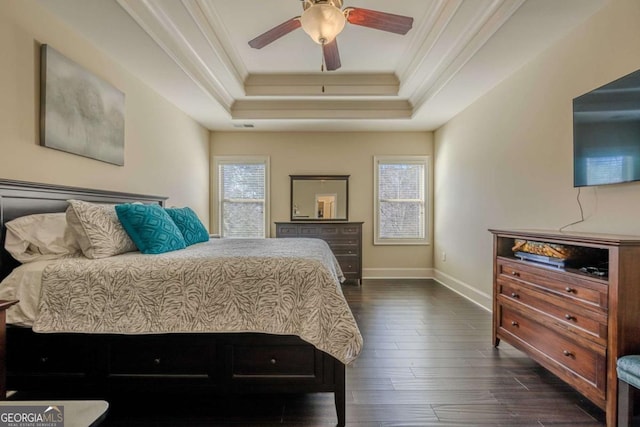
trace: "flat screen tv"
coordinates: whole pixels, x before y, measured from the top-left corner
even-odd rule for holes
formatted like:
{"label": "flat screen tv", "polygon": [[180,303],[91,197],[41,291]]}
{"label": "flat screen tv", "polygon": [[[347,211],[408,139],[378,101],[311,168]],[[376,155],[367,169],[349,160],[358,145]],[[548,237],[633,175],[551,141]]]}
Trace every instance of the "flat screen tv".
{"label": "flat screen tv", "polygon": [[621,78],[578,97],[573,100],[574,172],[574,187],[591,186],[628,182],[640,180],[640,69]]}

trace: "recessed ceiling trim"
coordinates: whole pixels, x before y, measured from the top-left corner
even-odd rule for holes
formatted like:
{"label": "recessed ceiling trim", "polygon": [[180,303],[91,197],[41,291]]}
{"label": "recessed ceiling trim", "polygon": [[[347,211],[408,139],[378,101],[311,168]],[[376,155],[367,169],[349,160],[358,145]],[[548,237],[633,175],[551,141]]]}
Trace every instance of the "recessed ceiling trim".
{"label": "recessed ceiling trim", "polygon": [[344,100],[318,101],[267,101],[240,100],[235,103],[232,109],[232,118],[244,120],[275,119],[332,119],[336,120],[353,119],[410,119],[412,115],[412,105],[407,101],[369,101],[348,101]]}
{"label": "recessed ceiling trim", "polygon": [[239,85],[246,79],[249,73],[239,55],[233,46],[229,41],[231,39],[226,30],[226,26],[216,10],[212,6],[211,2],[203,0],[182,0],[183,5],[191,15],[209,43],[212,49],[218,56],[221,62],[230,74],[234,76]]}
{"label": "recessed ceiling trim", "polygon": [[195,83],[206,93],[214,99],[229,112],[234,101],[234,97],[220,80],[212,71],[211,65],[202,59],[196,52],[198,52],[187,38],[179,29],[179,25],[174,22],[172,15],[165,10],[165,6],[180,4],[171,2],[166,4],[162,4],[148,0],[116,0],[129,14],[180,67],[191,80]]}
{"label": "recessed ceiling trim", "polygon": [[398,96],[399,80],[394,74],[335,74],[323,73],[321,74],[258,74],[250,75],[245,82],[245,91],[247,96]]}
{"label": "recessed ceiling trim", "polygon": [[477,24],[469,27],[468,31],[460,36],[454,47],[449,50],[449,55],[443,58],[438,68],[432,73],[419,85],[420,89],[415,91],[409,98],[416,111],[444,88],[458,73],[462,68],[485,44],[489,39],[518,9],[526,0],[493,0],[491,7],[479,11],[479,15],[476,20]]}
{"label": "recessed ceiling trim", "polygon": [[451,20],[462,3],[462,0],[438,0],[433,3],[421,25],[414,29],[417,33],[414,38],[420,45],[409,46],[408,51],[411,55],[404,55],[397,69],[398,74],[404,85],[415,79],[429,53],[440,38],[443,32]]}

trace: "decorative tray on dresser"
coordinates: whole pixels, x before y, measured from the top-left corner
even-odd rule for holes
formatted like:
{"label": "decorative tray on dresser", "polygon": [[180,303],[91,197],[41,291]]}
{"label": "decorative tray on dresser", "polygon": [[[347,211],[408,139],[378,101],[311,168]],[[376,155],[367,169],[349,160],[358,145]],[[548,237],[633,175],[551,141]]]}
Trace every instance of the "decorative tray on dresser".
{"label": "decorative tray on dresser", "polygon": [[316,222],[276,222],[276,238],[299,238],[303,237],[312,238],[319,238],[325,240],[331,248],[339,263],[346,280],[354,280],[360,283],[362,278],[362,226],[363,222],[332,222],[328,221]]}
{"label": "decorative tray on dresser", "polygon": [[[607,427],[615,427],[617,417],[617,384],[616,365],[617,357],[640,351],[640,237],[599,234],[533,230],[490,230],[493,234],[494,259],[493,290],[493,342],[497,347],[501,339],[521,350],[574,388],[606,412]],[[532,243],[533,247],[555,247],[570,254],[561,266],[556,262],[537,262],[517,256],[514,250],[520,247],[523,241]]]}

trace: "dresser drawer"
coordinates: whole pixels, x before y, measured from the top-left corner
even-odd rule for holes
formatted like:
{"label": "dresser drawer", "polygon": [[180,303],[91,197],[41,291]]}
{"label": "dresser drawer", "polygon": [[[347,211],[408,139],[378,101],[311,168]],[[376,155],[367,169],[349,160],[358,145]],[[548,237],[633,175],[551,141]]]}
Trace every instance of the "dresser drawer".
{"label": "dresser drawer", "polygon": [[562,297],[551,294],[542,293],[526,285],[516,284],[498,277],[497,281],[500,300],[508,303],[519,304],[535,309],[555,323],[564,327],[570,332],[592,340],[605,346],[607,335],[607,315],[605,311],[596,309],[590,310]]}
{"label": "dresser drawer", "polygon": [[534,287],[540,291],[554,294],[573,301],[578,304],[606,309],[608,305],[608,285],[600,280],[588,278],[562,271],[555,271],[548,268],[539,267],[515,261],[515,262],[500,260],[497,265],[498,273],[496,278],[524,284]]}
{"label": "dresser drawer", "polygon": [[[500,311],[499,328],[505,333],[513,335],[546,357],[542,358],[533,354],[534,358],[544,363],[560,368],[560,374],[568,370],[564,377],[575,376],[584,385],[595,388],[599,397],[604,398],[605,394],[606,372],[606,352],[604,346],[589,346],[570,339],[544,326],[532,319],[504,305],[500,305]],[[576,382],[569,378],[569,382]]]}
{"label": "dresser drawer", "polygon": [[[37,334],[36,338],[27,340],[20,340],[31,330],[26,328],[16,328],[10,336],[6,345],[20,347],[23,352],[8,352],[6,363],[9,374],[27,373],[32,374],[54,373],[59,374],[65,373],[72,374],[85,374],[90,368],[87,360],[91,360],[91,356],[83,346],[78,344],[78,340],[74,341],[73,336],[65,335]],[[15,355],[22,355],[20,358]]]}
{"label": "dresser drawer", "polygon": [[317,359],[315,347],[308,345],[276,346],[262,345],[236,345],[227,347],[227,352],[231,365],[231,374],[233,378],[270,378],[275,377],[290,378],[294,377],[307,378],[316,378],[319,374],[320,364]]}
{"label": "dresser drawer", "polygon": [[340,234],[346,236],[359,236],[361,233],[361,227],[359,226],[346,225],[342,225],[339,229]]}
{"label": "dresser drawer", "polygon": [[205,375],[212,371],[215,361],[215,345],[195,344],[188,339],[181,340],[173,336],[172,343],[162,342],[163,335],[157,337],[149,336],[141,337],[137,340],[126,337],[113,343],[110,349],[110,374],[183,375],[194,375],[198,374]]}
{"label": "dresser drawer", "polygon": [[329,244],[330,247],[335,256],[347,255],[351,255],[355,256],[359,255],[359,249],[357,245],[345,244]]}
{"label": "dresser drawer", "polygon": [[302,225],[298,227],[298,237],[319,237],[322,233],[322,228],[318,226],[312,225]]}
{"label": "dresser drawer", "polygon": [[298,230],[298,226],[296,225],[278,225],[276,230],[277,236],[278,237],[298,237],[299,232]]}
{"label": "dresser drawer", "polygon": [[349,273],[355,273],[359,274],[360,270],[359,258],[357,256],[341,255],[336,255],[336,258],[339,264],[341,269],[345,276]]}

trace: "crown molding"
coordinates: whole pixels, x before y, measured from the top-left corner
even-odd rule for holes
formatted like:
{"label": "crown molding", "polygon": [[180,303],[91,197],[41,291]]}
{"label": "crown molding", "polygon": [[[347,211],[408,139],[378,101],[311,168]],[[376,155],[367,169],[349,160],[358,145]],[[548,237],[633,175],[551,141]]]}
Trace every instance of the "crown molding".
{"label": "crown molding", "polygon": [[[184,17],[186,11],[182,2],[156,2],[149,0],[116,0],[120,5],[178,65],[191,80],[229,112],[236,97],[240,96],[243,90],[240,81],[228,78],[227,69],[214,47],[203,51],[200,46],[205,43],[211,47],[206,40],[196,40],[198,34],[192,32],[188,34],[180,30],[194,28],[177,22],[178,17]],[[208,53],[211,57],[203,58],[204,51]],[[193,23],[193,16],[188,19]],[[203,32],[198,32],[201,37]]]}
{"label": "crown molding", "polygon": [[522,5],[527,0],[494,0],[491,7],[487,8],[477,20],[478,24],[474,27],[470,27],[466,35],[451,52],[449,61],[443,63],[441,70],[437,73],[429,84],[422,84],[423,90],[415,92],[410,98],[417,109],[439,93],[458,73],[462,68],[480,49],[491,37]]}
{"label": "crown molding", "polygon": [[410,119],[413,112],[411,104],[405,100],[393,100],[389,101],[373,100],[350,101],[344,100],[285,100],[281,101],[253,100],[242,100],[235,103],[231,112],[233,119],[255,119],[330,119],[334,120],[347,119]]}
{"label": "crown molding", "polygon": [[227,70],[239,83],[245,80],[249,73],[245,66],[239,54],[230,42],[231,38],[226,29],[227,28],[223,20],[210,1],[202,0],[182,0],[183,5],[189,12],[207,40],[211,48],[218,56],[221,62]]}
{"label": "crown molding", "polygon": [[405,54],[399,63],[397,68],[397,72],[403,85],[410,83],[422,74],[424,62],[442,35],[445,29],[459,8],[462,4],[463,0],[438,0],[433,2],[420,26],[414,29],[416,33],[411,44],[407,50],[411,54]]}
{"label": "crown molding", "polygon": [[430,100],[454,78],[462,68],[485,44],[489,39],[518,9],[527,0],[494,0],[489,7],[478,8],[476,17],[471,21],[477,23],[467,27],[467,31],[460,34],[453,46],[448,49],[448,54],[443,56],[435,70],[427,74],[423,81],[416,86],[420,87],[408,97],[416,110]]}
{"label": "crown molding", "polygon": [[245,92],[247,96],[398,96],[400,82],[395,74],[335,74],[323,73],[321,74],[257,74],[249,75],[245,81]]}

